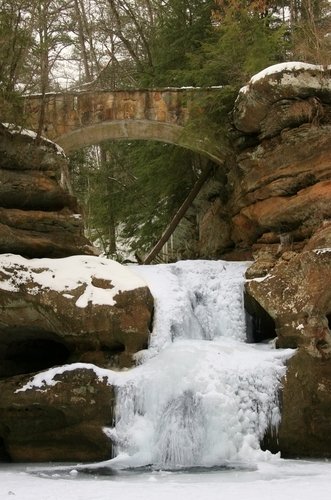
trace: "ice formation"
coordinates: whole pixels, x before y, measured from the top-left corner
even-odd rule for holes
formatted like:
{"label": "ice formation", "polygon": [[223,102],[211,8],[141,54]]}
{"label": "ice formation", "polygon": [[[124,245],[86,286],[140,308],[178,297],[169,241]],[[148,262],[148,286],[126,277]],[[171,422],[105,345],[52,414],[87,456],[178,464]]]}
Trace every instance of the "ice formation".
{"label": "ice formation", "polygon": [[156,303],[156,311],[149,349],[138,354],[137,359],[141,364],[118,379],[116,421],[114,428],[104,430],[116,443],[116,457],[107,463],[114,467],[134,467],[150,465],[162,468],[169,468],[223,465],[234,463],[245,463],[265,459],[268,453],[261,450],[259,444],[267,428],[276,428],[280,420],[278,397],[281,381],[286,369],[285,360],[294,353],[290,350],[275,350],[271,344],[249,344],[245,342],[245,317],[243,303],[243,291],[244,275],[247,263],[238,263],[202,261],[188,261],[175,264],[140,267],[133,269],[149,284]]}

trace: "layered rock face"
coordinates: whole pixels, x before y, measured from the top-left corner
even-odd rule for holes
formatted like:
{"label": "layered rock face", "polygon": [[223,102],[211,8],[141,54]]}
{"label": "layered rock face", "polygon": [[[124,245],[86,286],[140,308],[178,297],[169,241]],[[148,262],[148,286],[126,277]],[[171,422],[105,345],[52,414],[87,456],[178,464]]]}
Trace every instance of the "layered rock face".
{"label": "layered rock face", "polygon": [[331,424],[329,416],[331,409],[331,250],[331,101],[331,81],[329,72],[315,66],[292,63],[269,68],[252,79],[248,86],[240,92],[233,113],[237,152],[235,164],[228,176],[231,194],[227,205],[233,250],[228,254],[253,256],[255,261],[247,272],[246,307],[253,324],[253,340],[258,341],[275,337],[277,346],[297,349],[296,354],[290,359],[282,393],[282,420],[276,439],[266,438],[267,446],[276,451],[280,450],[283,456],[295,457],[300,456],[331,457]]}
{"label": "layered rock face", "polygon": [[264,278],[252,279],[246,285],[248,308],[254,319],[262,321],[264,315],[269,317],[269,328],[264,321],[263,331],[266,338],[276,334],[278,347],[297,348],[296,354],[290,359],[282,393],[282,418],[276,441],[272,440],[267,444],[276,451],[281,450],[283,456],[295,457],[300,456],[331,457],[331,423],[330,419],[331,403],[331,336],[330,332],[331,318],[331,247],[311,249],[313,245],[313,239],[304,251],[299,253],[284,254],[268,271]]}
{"label": "layered rock face", "polygon": [[76,199],[65,190],[60,184],[60,179],[64,180],[67,169],[67,160],[59,148],[53,143],[44,139],[37,141],[34,135],[24,130],[0,124],[0,253],[13,253],[22,255],[26,257],[62,257],[78,254],[94,254],[95,250],[84,236],[82,219],[78,211]]}
{"label": "layered rock face", "polygon": [[153,304],[152,297],[145,283],[126,268],[116,262],[92,256],[75,256],[62,259],[34,259],[30,261],[15,255],[2,255],[0,259],[0,357],[2,361],[0,369],[0,377],[39,371],[60,363],[77,361],[92,362],[104,367],[127,367],[132,365],[132,355],[147,346],[149,326]]}
{"label": "layered rock face", "polygon": [[[292,249],[300,250],[324,220],[331,217],[331,81],[329,73],[316,66],[293,63],[271,67],[252,78],[248,86],[240,91],[233,112],[233,128],[234,154],[227,162],[227,181],[220,190],[220,201],[216,212],[214,200],[200,220],[200,254],[205,257],[212,246],[214,256],[252,257],[253,250],[262,249],[275,254],[281,245],[290,243]],[[215,240],[215,235],[209,236],[207,223],[212,219],[224,225],[221,236]]]}

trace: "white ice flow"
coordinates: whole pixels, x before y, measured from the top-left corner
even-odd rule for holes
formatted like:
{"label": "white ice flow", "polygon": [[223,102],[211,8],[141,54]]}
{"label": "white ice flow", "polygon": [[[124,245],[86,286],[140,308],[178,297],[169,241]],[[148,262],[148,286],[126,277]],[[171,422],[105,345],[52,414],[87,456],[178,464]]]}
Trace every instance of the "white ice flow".
{"label": "white ice flow", "polygon": [[271,453],[260,450],[259,442],[268,428],[276,428],[280,420],[278,397],[282,379],[286,372],[285,362],[293,354],[293,350],[277,350],[270,344],[246,344],[245,339],[245,317],[243,303],[244,273],[248,264],[219,261],[187,261],[166,265],[133,267],[134,271],[146,280],[154,296],[156,308],[149,349],[137,354],[138,367],[116,376],[117,393],[116,422],[114,428],[104,430],[115,441],[117,457],[105,463],[113,467],[135,467],[149,465],[165,468],[224,465],[231,463],[251,463],[266,459]]}

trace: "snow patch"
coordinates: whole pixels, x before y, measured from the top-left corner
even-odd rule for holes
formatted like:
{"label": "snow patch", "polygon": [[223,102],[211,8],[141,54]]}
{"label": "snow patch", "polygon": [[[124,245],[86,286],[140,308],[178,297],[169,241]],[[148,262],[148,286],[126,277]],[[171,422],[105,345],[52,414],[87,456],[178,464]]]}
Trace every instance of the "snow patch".
{"label": "snow patch", "polygon": [[[253,84],[267,76],[275,74],[281,72],[292,72],[300,70],[306,70],[321,71],[319,72],[326,70],[322,65],[316,65],[307,63],[299,62],[286,62],[284,63],[280,63],[269,67],[263,70],[252,77],[249,83]],[[328,71],[331,67],[330,65],[326,68]]]}
{"label": "snow patch", "polygon": [[247,85],[243,86],[239,91],[239,94],[244,94],[248,93],[249,89],[249,85]]}
{"label": "snow patch", "polygon": [[[27,136],[33,139],[34,141],[37,137],[37,134],[33,131],[17,125],[16,124],[8,123],[2,123],[3,126],[7,128],[7,129],[11,134],[15,134]],[[56,143],[50,140],[43,136],[41,136],[41,138],[44,142],[48,143],[54,147],[56,151],[57,154],[66,157],[64,150]]]}
{"label": "snow patch", "polygon": [[39,373],[30,380],[22,387],[16,390],[15,393],[24,392],[31,389],[45,391],[49,388],[57,385],[60,381],[53,379],[57,376],[69,372],[81,369],[88,370],[92,370],[100,381],[106,381],[107,385],[112,385],[116,379],[116,372],[100,368],[95,365],[87,363],[72,363],[74,364],[64,365],[59,367],[55,367]]}
{"label": "snow patch", "polygon": [[178,498],[182,500],[199,500],[203,499],[214,500],[262,500],[267,499],[290,500],[296,499],[309,500],[316,497],[320,500],[330,500],[331,469],[329,461],[287,460],[276,459],[260,462],[256,468],[250,464],[243,468],[224,470],[173,472],[161,470],[147,470],[136,473],[130,471],[108,476],[99,473],[97,466],[94,474],[80,474],[80,466],[74,465],[68,470],[64,470],[53,464],[41,465],[3,464],[0,469],[1,490],[0,495],[1,500],[12,498],[23,500],[34,500],[38,498],[45,500],[71,499],[88,500],[108,500],[112,498],[119,500],[172,500]]}
{"label": "snow patch", "polygon": [[331,248],[321,248],[313,250],[317,255],[322,255],[326,253],[330,253],[331,252]]}
{"label": "snow patch", "polygon": [[251,281],[262,282],[270,279],[273,276],[269,273],[265,275],[265,276],[253,278],[246,281]]}
{"label": "snow patch", "polygon": [[[76,307],[85,308],[90,303],[100,305],[107,305],[111,306],[116,303],[115,296],[121,292],[128,291],[147,286],[145,282],[128,268],[114,261],[95,256],[73,256],[60,259],[26,259],[18,255],[6,254],[0,256],[0,269],[2,276],[0,283],[0,289],[8,291],[19,292],[21,286],[31,282],[41,289],[53,290],[57,292],[64,292],[69,299],[68,292],[74,291],[80,294],[76,302]],[[102,288],[96,285],[98,279],[109,282],[109,288]],[[33,289],[26,288],[26,292],[32,294],[39,293],[35,286]]]}

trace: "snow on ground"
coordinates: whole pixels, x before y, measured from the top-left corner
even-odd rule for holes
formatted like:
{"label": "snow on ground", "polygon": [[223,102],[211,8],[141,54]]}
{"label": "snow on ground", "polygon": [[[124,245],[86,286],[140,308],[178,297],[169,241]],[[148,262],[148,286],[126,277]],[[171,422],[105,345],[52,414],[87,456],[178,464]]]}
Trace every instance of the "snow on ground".
{"label": "snow on ground", "polygon": [[125,473],[113,476],[75,474],[74,470],[64,474],[51,467],[45,470],[40,466],[27,467],[23,465],[17,466],[12,465],[0,467],[0,500],[14,499],[19,500],[145,500],[310,500],[314,498],[321,500],[330,500],[331,464],[327,462],[309,461],[279,460],[274,463],[262,463],[254,470],[212,471],[201,473],[154,471],[139,473]]}
{"label": "snow on ground", "polygon": [[[36,294],[42,289],[48,289],[60,292],[65,292],[64,297],[71,298],[70,291],[76,290],[83,285],[81,293],[76,302],[76,306],[83,308],[87,306],[89,302],[96,304],[115,305],[114,297],[120,292],[146,286],[146,283],[128,268],[108,259],[94,256],[73,256],[60,259],[26,259],[20,256],[11,254],[2,254],[0,258],[0,269],[2,276],[0,283],[0,289],[18,292],[20,285],[32,282],[36,283],[36,287],[27,289],[27,293]],[[95,285],[95,279],[110,281],[112,287],[104,288]]]}

